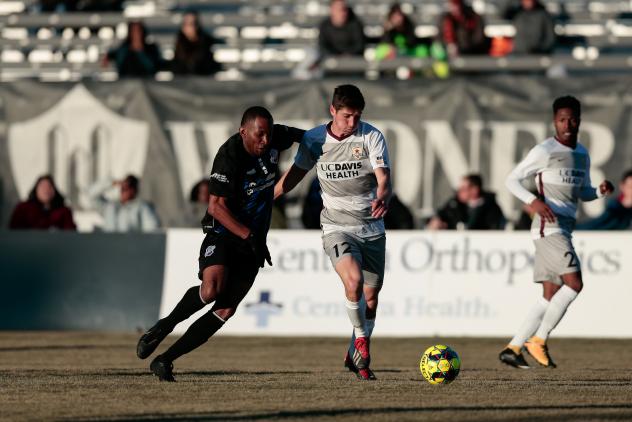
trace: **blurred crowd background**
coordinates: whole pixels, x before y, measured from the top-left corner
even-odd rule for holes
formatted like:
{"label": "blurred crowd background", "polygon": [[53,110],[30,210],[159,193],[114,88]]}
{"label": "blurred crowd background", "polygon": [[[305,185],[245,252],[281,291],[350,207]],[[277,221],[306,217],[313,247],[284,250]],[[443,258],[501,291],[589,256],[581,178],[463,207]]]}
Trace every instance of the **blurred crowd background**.
{"label": "blurred crowd background", "polygon": [[37,77],[48,80],[74,80],[87,77],[102,80],[110,80],[122,77],[155,77],[164,81],[182,75],[211,75],[222,80],[285,74],[297,78],[315,78],[330,74],[354,74],[374,78],[448,77],[451,73],[512,72],[544,72],[553,77],[591,71],[628,72],[632,64],[629,58],[632,47],[632,7],[629,1],[609,0],[471,0],[414,0],[391,4],[375,0],[276,0],[132,0],[5,0],[0,3],[0,77],[4,80],[27,77]]}
{"label": "blurred crowd background", "polygon": [[[13,83],[28,79],[46,82],[113,81],[130,78],[167,82],[184,78],[205,78],[215,81],[285,78],[302,80],[328,78],[383,80],[447,79],[457,76],[504,75],[528,75],[554,79],[608,74],[626,80],[632,68],[632,2],[613,0],[566,0],[541,2],[534,0],[448,0],[407,1],[390,4],[375,0],[242,1],[238,0],[157,0],[135,1],[107,0],[7,0],[0,2],[0,81]],[[460,229],[485,230],[529,229],[532,211],[526,206],[519,216],[505,216],[481,174],[465,171],[452,196],[429,214],[421,215],[395,197],[385,224],[391,229]],[[153,231],[167,226],[147,196],[141,200],[142,174],[129,174],[119,180],[99,180],[85,192],[100,217],[97,228],[106,231]],[[32,190],[11,212],[8,228],[76,230],[72,209],[50,174],[42,174],[33,184]],[[600,216],[582,219],[578,229],[630,229],[632,218],[632,169],[610,177],[621,183]],[[313,180],[300,199],[299,210],[288,220],[283,200],[276,205],[272,228],[318,228],[318,215],[322,206],[317,179]],[[190,186],[186,225],[197,228],[208,199],[208,185],[204,179]]]}

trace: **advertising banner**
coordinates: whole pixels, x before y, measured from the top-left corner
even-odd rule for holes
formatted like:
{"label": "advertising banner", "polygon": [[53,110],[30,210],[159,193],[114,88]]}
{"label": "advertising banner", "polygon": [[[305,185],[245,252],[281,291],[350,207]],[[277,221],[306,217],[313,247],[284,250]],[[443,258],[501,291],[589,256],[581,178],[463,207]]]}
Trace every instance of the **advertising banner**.
{"label": "advertising banner", "polygon": [[[534,248],[528,232],[466,232],[392,231],[387,234],[387,252],[385,281],[381,294],[375,336],[511,336],[542,292],[542,287],[532,281]],[[268,241],[274,266],[261,270],[251,290],[240,306],[235,316],[222,329],[222,334],[308,336],[325,335],[346,336],[352,333],[345,308],[343,286],[323,250],[319,231],[271,231]],[[632,233],[579,232],[573,239],[582,264],[584,288],[556,330],[554,335],[580,337],[632,337],[632,328],[629,323],[628,301],[632,294],[632,252],[628,246],[632,240]],[[165,317],[179,300],[186,289],[197,284],[197,259],[203,235],[198,230],[168,230],[164,285],[160,314]],[[182,333],[195,316],[176,328]]]}

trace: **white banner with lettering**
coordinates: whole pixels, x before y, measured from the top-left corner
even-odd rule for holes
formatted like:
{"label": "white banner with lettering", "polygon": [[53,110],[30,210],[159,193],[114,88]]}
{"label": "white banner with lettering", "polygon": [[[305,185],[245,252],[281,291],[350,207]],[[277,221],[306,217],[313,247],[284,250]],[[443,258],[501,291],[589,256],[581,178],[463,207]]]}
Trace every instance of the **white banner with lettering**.
{"label": "white banner with lettering", "polygon": [[[540,285],[532,282],[533,244],[527,232],[433,232],[425,231],[395,232],[388,232],[385,284],[381,293],[375,335],[380,336],[511,336],[542,291]],[[319,231],[271,231],[268,240],[274,266],[261,270],[252,288],[233,317],[222,330],[222,334],[245,335],[296,335],[347,336],[352,332],[345,309],[343,287],[323,250]],[[632,232],[577,232],[574,243],[581,260],[585,287],[555,331],[555,336],[598,337],[632,337],[629,304],[632,293]],[[199,230],[168,230],[165,275],[160,315],[166,316],[190,286],[197,284],[197,257],[203,236]],[[197,315],[177,326],[176,332],[182,333]]]}

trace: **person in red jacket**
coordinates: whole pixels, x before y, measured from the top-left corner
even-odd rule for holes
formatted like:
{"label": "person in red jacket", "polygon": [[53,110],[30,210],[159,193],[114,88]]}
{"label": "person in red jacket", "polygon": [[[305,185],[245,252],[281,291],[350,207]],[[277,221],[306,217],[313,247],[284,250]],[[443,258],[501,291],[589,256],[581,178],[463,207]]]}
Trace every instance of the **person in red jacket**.
{"label": "person in red jacket", "polygon": [[439,39],[445,46],[450,59],[456,57],[463,55],[481,55],[488,54],[490,45],[490,41],[485,35],[484,30],[485,24],[483,18],[479,15],[463,0],[448,0],[448,11],[441,16],[438,24],[439,34]]}
{"label": "person in red jacket", "polygon": [[72,230],[76,230],[76,226],[73,220],[72,212],[70,208],[64,205],[64,197],[60,194],[55,185],[52,176],[48,175],[43,175],[38,178],[26,201],[19,203],[15,208],[12,214],[9,225],[9,229],[32,229],[45,230],[49,229]]}

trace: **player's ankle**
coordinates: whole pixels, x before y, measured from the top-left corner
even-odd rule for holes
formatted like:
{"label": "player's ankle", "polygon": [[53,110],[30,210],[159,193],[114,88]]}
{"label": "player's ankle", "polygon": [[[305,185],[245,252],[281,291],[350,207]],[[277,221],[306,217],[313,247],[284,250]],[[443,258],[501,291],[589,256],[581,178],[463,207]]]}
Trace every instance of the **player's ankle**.
{"label": "player's ankle", "polygon": [[509,344],[508,346],[507,344],[507,348],[511,350],[516,354],[520,354],[521,352],[521,346],[518,346]]}

